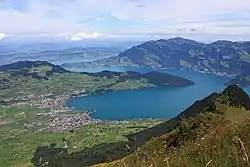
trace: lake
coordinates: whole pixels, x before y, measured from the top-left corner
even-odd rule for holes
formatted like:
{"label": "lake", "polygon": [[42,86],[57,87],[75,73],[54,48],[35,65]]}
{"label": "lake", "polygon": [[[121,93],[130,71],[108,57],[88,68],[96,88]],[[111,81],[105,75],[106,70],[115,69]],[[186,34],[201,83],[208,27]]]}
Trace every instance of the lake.
{"label": "lake", "polygon": [[[220,92],[225,88],[224,84],[227,79],[223,77],[207,74],[203,74],[187,70],[170,70],[162,69],[157,71],[159,71],[168,73],[183,77],[192,80],[197,84],[191,86],[185,87],[163,87],[149,88],[137,90],[132,90],[116,92],[109,92],[102,94],[84,97],[71,98],[67,103],[68,106],[79,110],[95,110],[98,111],[90,115],[95,118],[113,120],[119,120],[135,118],[171,118],[177,115],[197,100],[201,99],[209,95],[213,92]],[[153,70],[151,69],[144,68],[126,67],[112,67],[108,68],[82,69],[78,69],[74,71],[97,72],[105,70],[118,71],[135,71],[143,73],[148,72]],[[250,86],[244,89],[250,94]]]}

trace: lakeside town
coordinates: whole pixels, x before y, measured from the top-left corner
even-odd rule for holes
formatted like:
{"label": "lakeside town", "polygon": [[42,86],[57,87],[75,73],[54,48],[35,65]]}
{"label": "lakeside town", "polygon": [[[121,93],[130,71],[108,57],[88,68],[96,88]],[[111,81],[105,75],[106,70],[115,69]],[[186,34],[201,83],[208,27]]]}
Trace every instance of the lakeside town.
{"label": "lakeside town", "polygon": [[3,105],[0,107],[7,108],[16,107],[24,105],[28,105],[35,106],[39,108],[46,108],[50,110],[48,111],[53,113],[64,112],[68,112],[70,109],[66,105],[67,100],[71,97],[80,96],[85,96],[88,94],[85,94],[85,90],[75,90],[77,91],[67,92],[62,93],[64,94],[58,95],[53,95],[52,93],[44,95],[38,95],[32,94],[27,96],[13,97],[2,100],[4,101],[2,102],[8,105]]}
{"label": "lakeside town", "polygon": [[[28,128],[36,126],[42,126],[44,127],[37,130],[35,131],[39,132],[52,132],[68,130],[73,131],[76,129],[81,127],[84,126],[92,124],[97,124],[103,122],[102,120],[96,119],[93,118],[89,116],[92,112],[85,112],[79,113],[81,112],[77,113],[69,113],[71,114],[60,113],[53,115],[50,120],[45,121],[35,122],[31,124],[25,124],[25,127]],[[42,114],[39,115],[42,116]]]}
{"label": "lakeside town", "polygon": [[[33,94],[28,96],[22,97],[14,97],[7,99],[6,98],[3,102],[8,105],[2,105],[0,107],[5,108],[18,107],[26,105],[33,106],[38,107],[36,108],[44,109],[44,111],[37,113],[37,117],[46,117],[50,119],[40,121],[36,121],[31,123],[25,123],[24,125],[26,128],[37,127],[41,126],[41,128],[37,129],[36,132],[51,132],[67,130],[72,130],[88,125],[93,124],[97,124],[103,122],[108,122],[105,120],[95,119],[89,116],[94,112],[94,110],[77,112],[72,109],[67,107],[66,104],[67,100],[71,97],[78,96],[87,96],[85,90],[77,90],[70,92],[65,92],[61,95],[54,96],[53,94],[41,95],[35,95]],[[5,122],[2,124],[6,124],[9,122]]]}

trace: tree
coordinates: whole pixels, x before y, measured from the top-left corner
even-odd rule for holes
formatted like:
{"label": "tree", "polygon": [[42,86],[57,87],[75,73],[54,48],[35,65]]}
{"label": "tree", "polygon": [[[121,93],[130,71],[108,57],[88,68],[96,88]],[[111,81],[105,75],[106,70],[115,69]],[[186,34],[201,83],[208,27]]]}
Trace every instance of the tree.
{"label": "tree", "polygon": [[55,148],[56,147],[56,143],[51,143],[50,146],[51,148]]}

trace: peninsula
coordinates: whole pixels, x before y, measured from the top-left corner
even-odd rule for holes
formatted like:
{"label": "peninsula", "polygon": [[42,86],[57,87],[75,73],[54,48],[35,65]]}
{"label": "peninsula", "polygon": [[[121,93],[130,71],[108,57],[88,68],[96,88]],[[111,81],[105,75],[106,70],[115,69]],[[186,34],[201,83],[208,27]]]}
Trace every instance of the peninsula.
{"label": "peninsula", "polygon": [[[1,113],[5,113],[0,119],[0,124],[8,124],[20,120],[25,120],[31,112],[28,111],[32,111],[33,121],[29,121],[22,124],[27,128],[39,126],[42,127],[36,131],[52,131],[69,130],[81,127],[85,125],[100,123],[103,120],[97,120],[89,117],[88,111],[80,114],[64,114],[73,110],[66,106],[66,101],[73,96],[86,96],[91,94],[102,93],[109,91],[116,91],[132,89],[136,89],[159,86],[187,86],[195,84],[192,81],[171,75],[157,72],[153,72],[142,74],[135,72],[119,72],[105,71],[97,73],[79,73],[68,71],[61,67],[45,61],[21,61],[11,64],[0,66],[0,105]],[[6,111],[16,110],[19,112],[8,112]]]}

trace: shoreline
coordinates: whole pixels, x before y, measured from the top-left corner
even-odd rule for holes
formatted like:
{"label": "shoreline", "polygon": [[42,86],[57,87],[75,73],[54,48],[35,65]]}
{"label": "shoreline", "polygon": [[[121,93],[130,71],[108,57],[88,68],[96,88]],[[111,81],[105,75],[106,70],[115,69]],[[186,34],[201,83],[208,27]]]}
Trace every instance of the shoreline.
{"label": "shoreline", "polygon": [[[69,92],[64,92],[63,94],[55,95],[51,94],[43,95],[36,95],[34,94],[21,97],[10,98],[5,100],[8,103],[5,105],[0,107],[7,108],[29,106],[33,106],[42,110],[37,113],[37,118],[43,116],[50,117],[45,120],[33,122],[24,124],[24,127],[27,128],[43,126],[43,127],[38,129],[34,131],[40,133],[47,132],[64,131],[68,130],[72,131],[88,125],[94,124],[109,123],[120,123],[129,121],[127,120],[116,120],[98,119],[91,116],[94,112],[98,112],[94,110],[77,110],[73,108],[67,107],[67,103],[70,98],[79,97],[92,96],[90,95],[102,94],[108,92],[124,91],[131,90],[136,90],[134,89],[126,89],[122,90],[110,90],[102,92],[101,93],[97,91],[90,93],[83,90],[77,90]],[[145,119],[149,120],[154,118],[138,118],[137,120]],[[7,125],[8,123],[7,121],[0,125]],[[151,88],[149,87],[142,87],[145,88]],[[137,90],[142,88],[138,88]]]}

